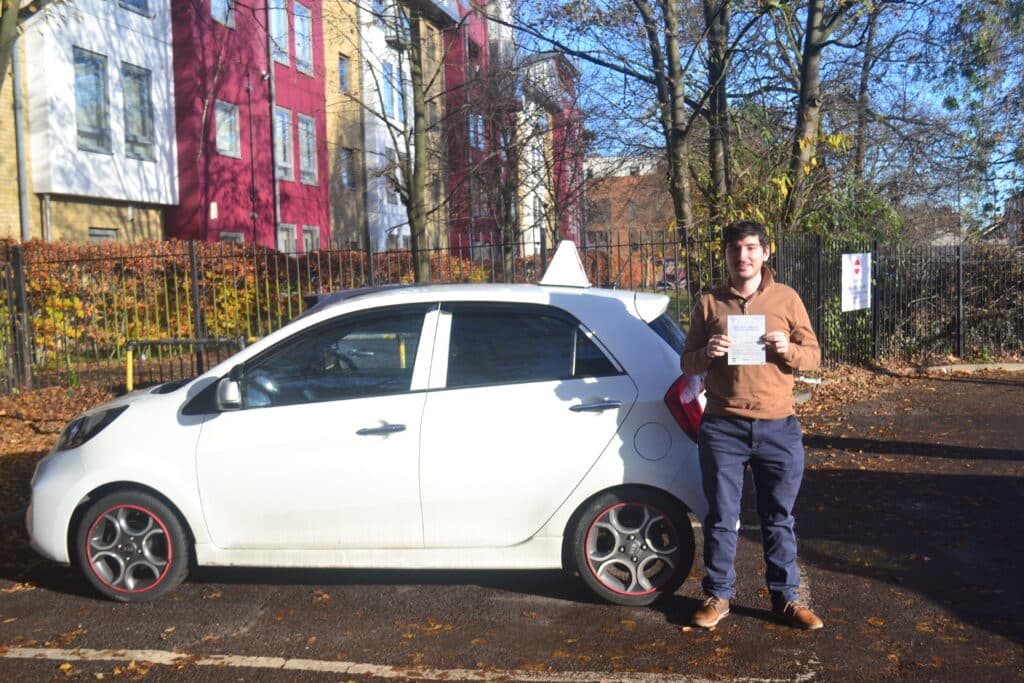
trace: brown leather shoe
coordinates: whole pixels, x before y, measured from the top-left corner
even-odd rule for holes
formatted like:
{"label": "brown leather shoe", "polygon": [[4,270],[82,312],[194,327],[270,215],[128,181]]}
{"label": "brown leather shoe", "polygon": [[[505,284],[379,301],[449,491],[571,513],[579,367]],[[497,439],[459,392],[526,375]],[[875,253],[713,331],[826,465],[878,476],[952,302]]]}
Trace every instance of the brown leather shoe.
{"label": "brown leather shoe", "polygon": [[725,617],[729,614],[729,600],[714,596],[707,596],[704,601],[702,607],[695,612],[692,619],[692,623],[696,626],[703,628],[711,628],[715,626]]}
{"label": "brown leather shoe", "polygon": [[802,604],[796,601],[791,601],[781,605],[773,606],[773,611],[783,622],[792,627],[807,630],[815,630],[823,628],[823,622],[808,608]]}

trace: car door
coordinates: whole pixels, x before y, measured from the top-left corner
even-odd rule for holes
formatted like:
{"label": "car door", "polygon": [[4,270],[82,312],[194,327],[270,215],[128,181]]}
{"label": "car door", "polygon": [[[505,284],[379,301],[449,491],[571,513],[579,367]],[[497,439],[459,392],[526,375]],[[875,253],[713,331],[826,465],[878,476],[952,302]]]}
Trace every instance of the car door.
{"label": "car door", "polygon": [[423,545],[418,474],[419,431],[437,314],[418,304],[350,315],[304,330],[247,362],[240,385],[244,408],[211,416],[202,427],[196,452],[199,489],[209,532],[216,545],[223,548],[309,549],[415,547]]}
{"label": "car door", "polygon": [[636,400],[637,390],[630,378],[605,354],[589,332],[563,311],[545,305],[443,304],[421,436],[421,487],[426,547],[506,546],[522,542],[541,528],[601,455]]}

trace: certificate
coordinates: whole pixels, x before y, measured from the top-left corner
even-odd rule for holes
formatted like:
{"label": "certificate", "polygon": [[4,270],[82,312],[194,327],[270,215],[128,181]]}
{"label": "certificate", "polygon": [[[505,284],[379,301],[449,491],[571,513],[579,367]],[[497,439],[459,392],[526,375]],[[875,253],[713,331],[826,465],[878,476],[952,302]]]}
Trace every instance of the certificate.
{"label": "certificate", "polygon": [[765,315],[729,315],[727,321],[728,335],[732,340],[732,344],[728,351],[728,365],[760,365],[766,362],[765,344],[763,338],[765,334]]}

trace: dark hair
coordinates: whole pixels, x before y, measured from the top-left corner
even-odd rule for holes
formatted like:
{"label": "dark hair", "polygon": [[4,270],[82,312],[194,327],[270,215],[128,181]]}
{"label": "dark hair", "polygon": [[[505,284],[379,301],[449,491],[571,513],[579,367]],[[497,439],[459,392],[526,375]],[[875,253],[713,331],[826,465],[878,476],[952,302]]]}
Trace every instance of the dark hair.
{"label": "dark hair", "polygon": [[756,236],[762,247],[769,248],[769,243],[766,226],[759,222],[747,220],[736,220],[725,226],[722,231],[722,240],[724,245],[728,245],[733,242],[738,241],[750,236]]}

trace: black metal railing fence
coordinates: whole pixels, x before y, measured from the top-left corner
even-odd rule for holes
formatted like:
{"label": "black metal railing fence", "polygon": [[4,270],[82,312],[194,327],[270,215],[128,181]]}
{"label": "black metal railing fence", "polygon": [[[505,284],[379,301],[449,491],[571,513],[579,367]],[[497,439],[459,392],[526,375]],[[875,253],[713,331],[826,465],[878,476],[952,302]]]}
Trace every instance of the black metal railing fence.
{"label": "black metal railing fence", "polygon": [[[288,255],[249,245],[167,242],[132,245],[72,245],[29,242],[0,249],[0,363],[5,371],[0,391],[49,386],[124,387],[128,357],[132,360],[129,376],[139,386],[193,375],[237,350],[239,344],[274,331],[303,310],[307,295],[349,288],[414,281],[414,254],[407,251],[372,253],[355,249],[319,251],[304,255]],[[822,346],[825,366],[887,361],[928,363],[948,356],[983,360],[1024,354],[1024,253],[1005,245],[981,243],[952,247],[913,247],[833,240],[811,235],[777,237],[771,262],[780,281],[795,287],[805,302]],[[718,235],[705,230],[677,241],[655,233],[632,234],[628,243],[593,243],[580,248],[582,262],[595,286],[666,292],[674,315],[686,326],[693,298],[725,278]],[[478,246],[460,255],[438,249],[426,252],[434,282],[537,282],[554,251],[519,245]],[[847,312],[841,311],[841,260],[844,253],[872,254],[872,308]]]}

